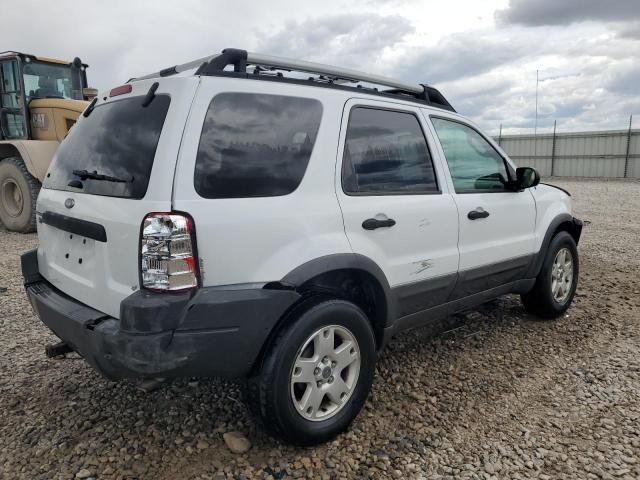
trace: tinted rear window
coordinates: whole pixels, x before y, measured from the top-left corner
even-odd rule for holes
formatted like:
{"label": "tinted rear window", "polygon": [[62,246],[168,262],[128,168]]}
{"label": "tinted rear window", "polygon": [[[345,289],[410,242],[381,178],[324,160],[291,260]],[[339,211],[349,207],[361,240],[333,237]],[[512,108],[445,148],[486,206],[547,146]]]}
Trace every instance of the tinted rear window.
{"label": "tinted rear window", "polygon": [[[76,191],[89,194],[139,199],[145,196],[160,135],[170,103],[170,98],[166,95],[159,95],[146,107],[142,107],[143,97],[133,97],[97,106],[88,118],[82,118],[71,130],[68,136],[62,143],[43,183],[44,188],[61,190]],[[82,170],[120,179],[125,181],[119,182],[93,179],[74,174],[74,170]],[[72,187],[68,183],[76,181],[81,183],[82,188]]]}
{"label": "tinted rear window", "polygon": [[238,93],[225,93],[217,95],[212,101],[205,118],[197,155],[194,179],[195,190],[204,198],[267,197],[285,195],[294,191],[301,182],[314,146],[322,115],[322,104],[314,99],[284,96]]}

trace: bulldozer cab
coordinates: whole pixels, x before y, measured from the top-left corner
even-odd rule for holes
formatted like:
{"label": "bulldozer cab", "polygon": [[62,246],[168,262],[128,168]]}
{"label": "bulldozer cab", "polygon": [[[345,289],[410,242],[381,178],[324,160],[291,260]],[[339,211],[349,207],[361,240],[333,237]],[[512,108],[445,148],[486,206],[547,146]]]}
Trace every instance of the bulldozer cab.
{"label": "bulldozer cab", "polygon": [[37,195],[49,165],[59,145],[89,103],[88,101],[97,95],[97,90],[87,88],[86,65],[77,57],[72,62],[9,51],[0,53],[0,223],[10,231],[31,232],[36,228],[35,210]]}
{"label": "bulldozer cab", "polygon": [[31,122],[38,119],[30,118],[29,105],[32,100],[51,98],[85,100],[87,96],[87,88],[86,65],[77,58],[72,62],[68,62],[15,52],[1,52],[0,57],[0,139],[10,140],[19,139],[31,139]]}

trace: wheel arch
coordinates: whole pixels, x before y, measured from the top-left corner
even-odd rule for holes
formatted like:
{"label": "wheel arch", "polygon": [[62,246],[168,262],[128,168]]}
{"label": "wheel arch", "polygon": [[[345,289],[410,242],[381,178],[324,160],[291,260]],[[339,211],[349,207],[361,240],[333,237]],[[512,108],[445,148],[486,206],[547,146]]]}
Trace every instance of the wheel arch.
{"label": "wheel arch", "polygon": [[13,157],[19,158],[23,161],[28,172],[40,182],[43,181],[50,163],[60,142],[54,141],[22,140],[5,140],[0,142],[0,161]]}
{"label": "wheel arch", "polygon": [[274,326],[263,346],[254,364],[253,373],[262,364],[265,351],[287,322],[290,312],[299,307],[301,302],[306,302],[315,297],[339,298],[353,302],[363,310],[371,322],[376,341],[376,346],[379,350],[384,344],[384,330],[394,319],[395,306],[389,284],[382,270],[373,260],[358,254],[333,254],[309,261],[291,271],[279,281],[266,284],[265,289],[283,289],[294,290],[300,294],[300,299],[291,306]]}
{"label": "wheel arch", "polygon": [[2,141],[0,144],[0,161],[1,161],[7,158],[13,158],[11,157],[19,158],[23,161],[29,171],[29,168],[17,146],[13,142],[7,141]]}
{"label": "wheel arch", "polygon": [[528,277],[533,278],[537,276],[541,269],[552,239],[561,231],[565,231],[571,235],[577,245],[580,239],[583,225],[582,221],[567,213],[562,213],[553,218],[546,230],[541,246],[531,265],[528,273]]}
{"label": "wheel arch", "polygon": [[[352,300],[362,308],[372,321],[377,342],[382,339],[381,335],[384,327],[390,325],[394,319],[395,308],[392,293],[386,276],[380,267],[371,258],[355,253],[347,253],[324,256],[310,261],[298,267],[283,277],[282,284],[291,285],[303,294],[309,292],[340,294],[344,298]],[[365,296],[362,300],[354,297],[355,292],[349,289],[362,287],[360,293]],[[362,304],[365,299],[368,304]]]}

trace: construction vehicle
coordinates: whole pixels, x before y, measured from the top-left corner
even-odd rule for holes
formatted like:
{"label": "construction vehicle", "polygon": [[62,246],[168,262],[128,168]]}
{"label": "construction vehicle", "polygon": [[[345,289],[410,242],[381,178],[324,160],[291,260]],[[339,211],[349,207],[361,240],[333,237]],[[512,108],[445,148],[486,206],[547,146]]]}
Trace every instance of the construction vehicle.
{"label": "construction vehicle", "polygon": [[86,65],[77,57],[71,62],[11,51],[0,52],[0,220],[8,230],[26,233],[35,231],[35,212],[37,195],[50,163],[59,144],[88,105],[89,101],[97,96],[97,90],[87,88]]}

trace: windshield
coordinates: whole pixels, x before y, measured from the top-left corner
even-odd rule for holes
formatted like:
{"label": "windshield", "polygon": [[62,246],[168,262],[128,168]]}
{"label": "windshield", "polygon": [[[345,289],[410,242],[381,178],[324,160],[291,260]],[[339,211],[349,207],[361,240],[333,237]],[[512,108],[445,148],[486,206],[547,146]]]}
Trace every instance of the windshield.
{"label": "windshield", "polygon": [[170,102],[169,95],[157,95],[147,107],[142,106],[144,98],[139,96],[111,102],[97,106],[86,118],[81,116],[79,121],[70,131],[68,136],[60,145],[43,183],[44,188],[98,195],[138,199],[143,198],[146,192],[158,143]]}
{"label": "windshield", "polygon": [[72,68],[68,65],[60,65],[36,62],[24,63],[23,64],[23,70],[25,90],[28,101],[35,98],[72,98]]}

